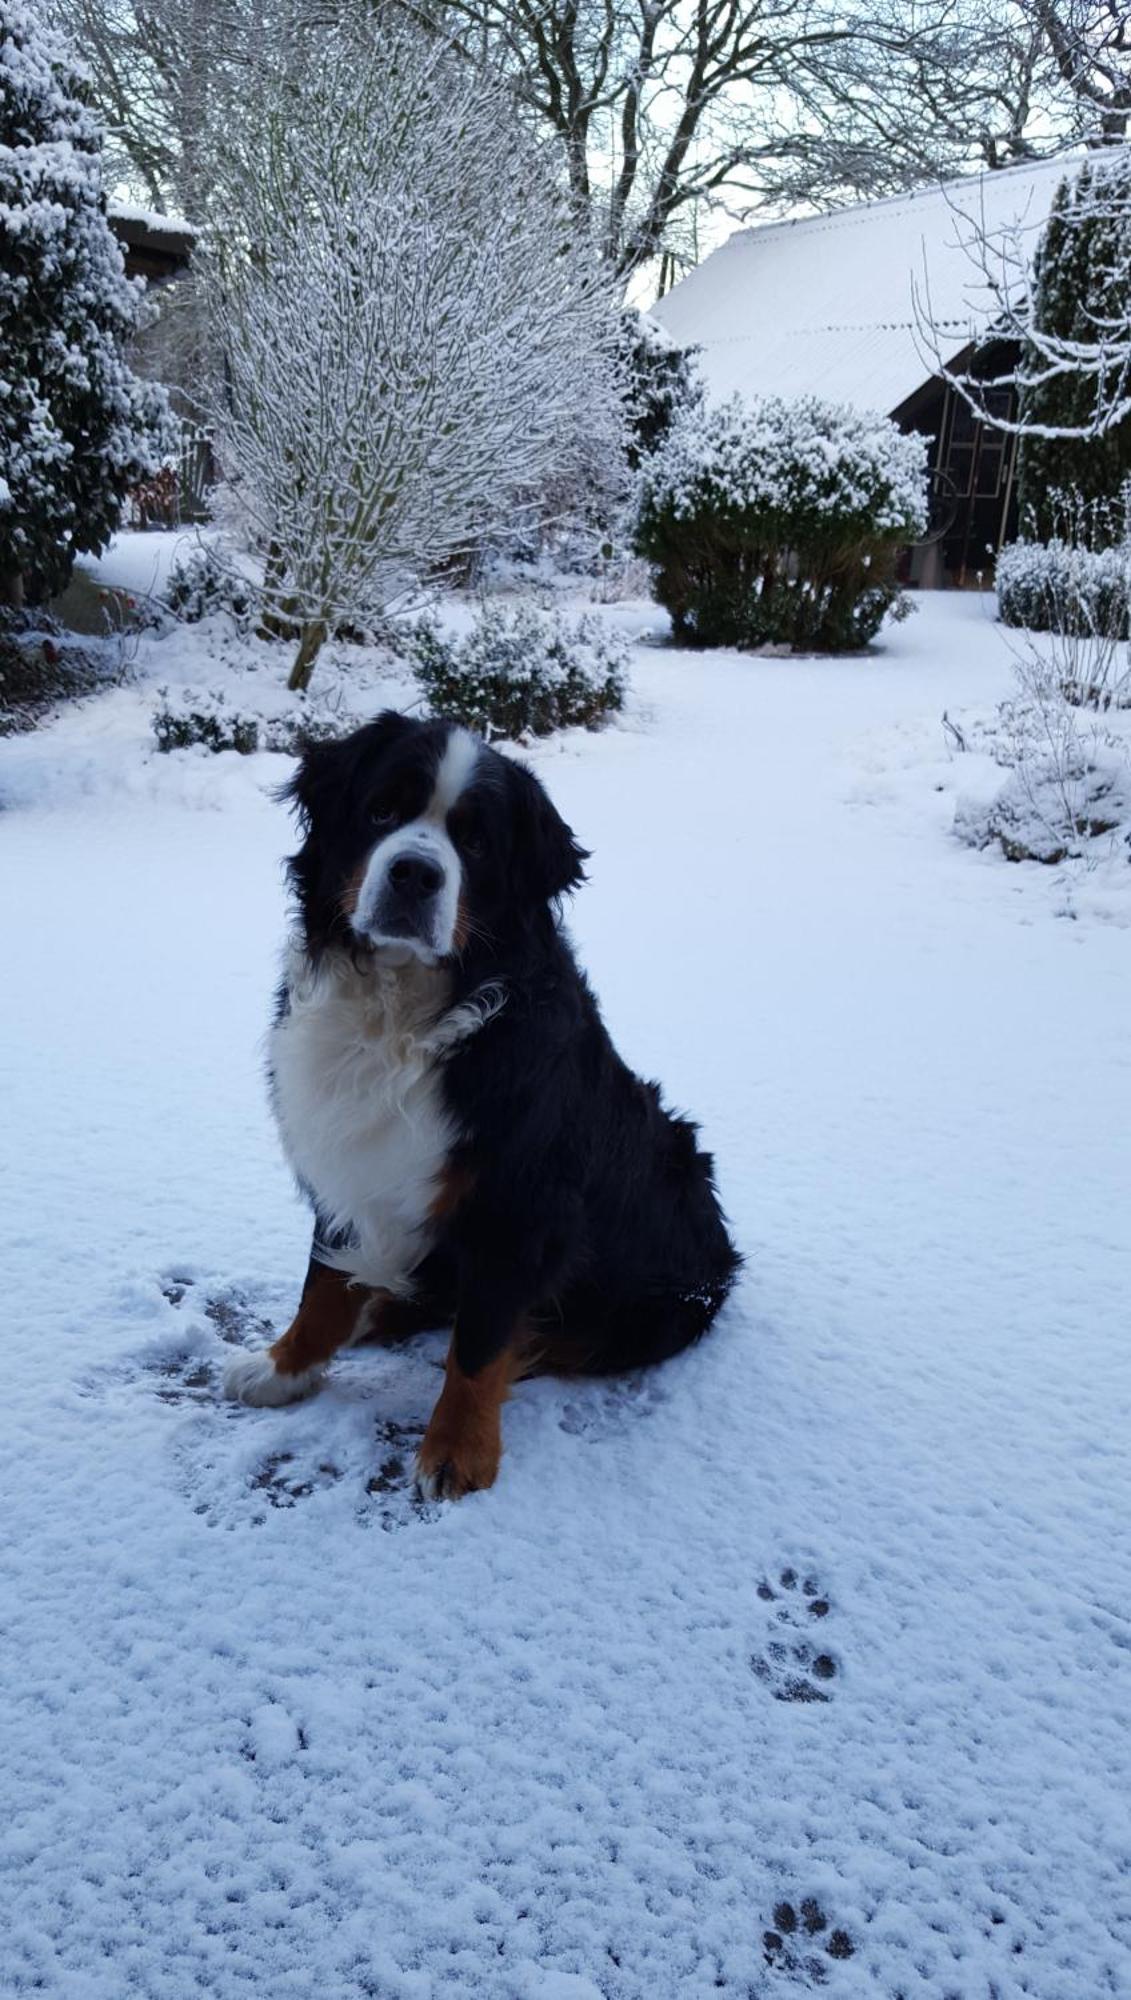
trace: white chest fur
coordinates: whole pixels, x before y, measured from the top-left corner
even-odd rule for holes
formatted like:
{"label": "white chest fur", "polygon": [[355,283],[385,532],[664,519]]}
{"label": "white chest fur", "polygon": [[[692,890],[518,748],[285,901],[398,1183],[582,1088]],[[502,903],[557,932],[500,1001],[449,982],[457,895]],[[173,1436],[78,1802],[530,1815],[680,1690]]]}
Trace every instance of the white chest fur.
{"label": "white chest fur", "polygon": [[291,1004],[271,1033],[269,1048],[276,1118],[291,1165],[316,1198],[323,1222],[336,1232],[348,1230],[357,1247],[334,1254],[332,1261],[366,1283],[401,1294],[411,1289],[411,1273],[428,1249],[431,1207],[448,1154],[457,1135],[443,1100],[439,1061],[442,1051],[483,1017],[465,1025],[448,1011],[449,983],[446,972],[414,963],[393,971],[371,963],[360,970],[346,957],[326,961],[315,974],[297,952],[288,970]]}

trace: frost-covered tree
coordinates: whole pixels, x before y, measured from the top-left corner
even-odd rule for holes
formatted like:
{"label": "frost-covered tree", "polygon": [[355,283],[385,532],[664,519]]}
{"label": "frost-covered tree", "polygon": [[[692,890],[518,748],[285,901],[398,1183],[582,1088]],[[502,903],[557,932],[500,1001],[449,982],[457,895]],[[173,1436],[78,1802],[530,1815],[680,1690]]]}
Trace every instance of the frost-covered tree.
{"label": "frost-covered tree", "polygon": [[[1029,333],[1022,362],[1019,410],[1018,497],[1023,532],[1044,542],[1062,530],[1065,494],[1091,510],[1095,527],[1101,527],[1113,503],[1131,474],[1131,379],[1127,365],[1131,339],[1131,148],[1122,148],[1117,156],[1091,155],[1058,189],[1033,264]],[[1047,366],[1051,354],[1067,357],[1076,352],[1095,359],[1097,367],[1064,369]],[[1108,406],[1122,396],[1129,403],[1126,416],[1110,422]]]}
{"label": "frost-covered tree", "polygon": [[65,584],[76,553],[102,548],[115,527],[126,489],[157,466],[165,409],[162,392],[132,376],[123,352],[142,314],[141,290],[126,280],[120,251],[106,221],[101,184],[101,127],[88,105],[84,78],[58,39],[23,0],[0,0],[0,598],[12,604],[49,594]]}
{"label": "frost-covered tree", "polygon": [[1011,0],[1017,14],[1036,31],[1054,77],[1049,99],[1054,119],[1060,114],[1071,136],[1093,146],[1123,143],[1131,125],[1131,17],[1125,0]]}
{"label": "frost-covered tree", "polygon": [[534,516],[544,491],[602,477],[622,460],[624,416],[617,312],[608,282],[545,156],[518,124],[508,96],[417,30],[361,21],[320,35],[316,60],[304,60],[300,33],[280,55],[266,51],[255,97],[220,149],[216,183],[217,243],[211,277],[221,359],[214,394],[219,451],[255,541],[266,555],[268,598],[301,632],[291,685],[305,686],[322,641],[336,622],[384,609],[435,567]]}

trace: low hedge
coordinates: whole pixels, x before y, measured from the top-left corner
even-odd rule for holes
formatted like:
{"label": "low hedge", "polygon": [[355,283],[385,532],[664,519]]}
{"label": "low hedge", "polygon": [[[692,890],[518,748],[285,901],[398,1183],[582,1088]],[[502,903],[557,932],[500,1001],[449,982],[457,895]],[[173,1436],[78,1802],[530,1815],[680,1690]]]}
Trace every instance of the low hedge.
{"label": "low hedge", "polygon": [[1131,629],[1131,548],[1126,544],[1096,550],[1055,539],[1048,543],[1020,541],[1002,548],[997,560],[995,578],[999,618],[1006,626],[1067,635],[1127,638]]}

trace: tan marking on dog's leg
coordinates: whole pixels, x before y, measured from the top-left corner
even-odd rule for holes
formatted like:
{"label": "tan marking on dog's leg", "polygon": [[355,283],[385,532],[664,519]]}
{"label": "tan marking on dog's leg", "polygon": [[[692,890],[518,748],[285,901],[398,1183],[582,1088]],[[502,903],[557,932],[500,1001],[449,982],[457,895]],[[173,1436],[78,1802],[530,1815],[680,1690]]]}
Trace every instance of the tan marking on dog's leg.
{"label": "tan marking on dog's leg", "polygon": [[434,1409],[417,1458],[416,1477],[423,1490],[431,1496],[457,1498],[473,1490],[487,1489],[495,1483],[502,1452],[501,1411],[522,1361],[510,1346],[473,1376],[465,1375],[459,1367],[454,1338],[447,1357],[444,1388]]}
{"label": "tan marking on dog's leg", "polygon": [[353,1342],[362,1330],[361,1319],[375,1303],[379,1312],[382,1295],[351,1281],[347,1273],[316,1264],[311,1270],[298,1311],[289,1329],[268,1349],[278,1373],[292,1376],[328,1362],[340,1348]]}

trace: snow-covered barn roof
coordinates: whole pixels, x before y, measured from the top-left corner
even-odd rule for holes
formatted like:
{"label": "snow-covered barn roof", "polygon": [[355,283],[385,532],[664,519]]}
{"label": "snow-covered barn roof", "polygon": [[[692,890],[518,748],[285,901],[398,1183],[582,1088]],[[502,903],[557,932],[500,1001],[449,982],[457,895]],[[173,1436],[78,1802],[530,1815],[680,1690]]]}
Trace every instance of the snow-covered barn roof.
{"label": "snow-covered barn roof", "polygon": [[679,345],[700,345],[699,363],[713,400],[738,393],[790,396],[809,393],[891,413],[901,406],[932,374],[916,324],[916,290],[936,326],[953,332],[953,355],[967,346],[972,326],[982,330],[991,322],[991,302],[967,249],[975,223],[993,235],[1016,224],[1035,239],[1069,163],[1062,158],[940,184],[926,190],[813,217],[738,230],[650,311]]}

